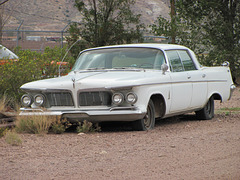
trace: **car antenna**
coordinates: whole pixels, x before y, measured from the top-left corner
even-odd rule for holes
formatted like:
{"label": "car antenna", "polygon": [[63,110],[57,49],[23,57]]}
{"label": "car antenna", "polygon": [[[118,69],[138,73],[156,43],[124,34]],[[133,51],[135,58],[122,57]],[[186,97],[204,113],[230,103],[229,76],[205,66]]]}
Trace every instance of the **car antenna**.
{"label": "car antenna", "polygon": [[59,77],[61,77],[61,74],[60,69],[63,62],[63,61],[70,50],[79,40],[80,42],[80,39],[79,39],[73,43],[70,47],[70,49],[69,47],[63,58],[59,66]]}

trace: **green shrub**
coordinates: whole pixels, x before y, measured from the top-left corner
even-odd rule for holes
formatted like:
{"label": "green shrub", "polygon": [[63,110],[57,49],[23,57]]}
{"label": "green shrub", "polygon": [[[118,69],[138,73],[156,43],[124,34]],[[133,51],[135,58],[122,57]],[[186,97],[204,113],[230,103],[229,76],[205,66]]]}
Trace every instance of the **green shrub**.
{"label": "green shrub", "polygon": [[[8,62],[3,65],[0,65],[0,97],[5,94],[9,97],[13,98],[15,102],[19,102],[23,92],[19,90],[21,86],[26,83],[29,82],[42,79],[47,78],[58,76],[58,71],[59,67],[56,62],[61,62],[62,58],[66,51],[67,47],[63,48],[63,49],[58,47],[52,48],[47,47],[43,54],[34,51],[17,49],[16,53],[19,57],[19,61],[13,61],[9,60]],[[68,54],[64,61],[71,63],[67,66],[62,66],[64,71],[61,73],[66,74],[72,66],[75,60]]]}
{"label": "green shrub", "polygon": [[14,131],[7,131],[5,135],[5,139],[7,143],[15,146],[18,146],[22,144],[22,141],[18,134]]}
{"label": "green shrub", "polygon": [[14,62],[10,62],[0,66],[0,76],[2,77],[0,80],[0,93],[1,95],[5,94],[8,96],[12,97],[17,100],[18,99],[20,99],[21,95],[22,95],[19,90],[20,86],[25,83],[28,82],[39,79],[41,78],[41,74],[40,69],[39,67],[41,63],[40,60],[40,54],[35,52],[31,52],[30,50],[25,50],[27,51],[21,51],[20,58],[18,61]]}

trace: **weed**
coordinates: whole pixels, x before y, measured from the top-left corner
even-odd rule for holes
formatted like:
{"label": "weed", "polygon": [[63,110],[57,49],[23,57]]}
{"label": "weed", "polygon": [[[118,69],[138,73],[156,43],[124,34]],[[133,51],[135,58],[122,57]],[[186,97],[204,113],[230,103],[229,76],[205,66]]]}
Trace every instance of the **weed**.
{"label": "weed", "polygon": [[82,133],[93,132],[97,132],[101,131],[101,129],[99,125],[98,124],[94,124],[85,120],[81,123],[79,123],[79,125],[76,130],[78,133]]}
{"label": "weed", "polygon": [[66,129],[66,128],[63,123],[59,120],[59,121],[54,122],[51,127],[51,131],[56,134],[62,134]]}
{"label": "weed", "polygon": [[5,139],[7,143],[14,146],[18,146],[22,144],[22,141],[18,134],[14,131],[9,131],[11,130],[7,131],[5,135]]}
{"label": "weed", "polygon": [[50,130],[52,132],[56,134],[62,134],[64,132],[66,132],[64,131],[72,125],[71,122],[70,124],[68,120],[64,118],[65,119],[58,119],[54,122],[53,122],[51,127]]}
{"label": "weed", "polygon": [[228,110],[226,113],[225,111],[225,115],[228,116],[231,114]]}
{"label": "weed", "polygon": [[65,126],[62,124],[54,123],[51,128],[52,132],[56,134],[62,134],[65,130]]}

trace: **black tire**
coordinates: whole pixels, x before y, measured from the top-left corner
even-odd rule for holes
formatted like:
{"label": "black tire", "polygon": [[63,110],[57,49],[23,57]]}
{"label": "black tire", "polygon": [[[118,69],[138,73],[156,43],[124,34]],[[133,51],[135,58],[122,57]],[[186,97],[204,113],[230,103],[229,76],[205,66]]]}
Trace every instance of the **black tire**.
{"label": "black tire", "polygon": [[133,125],[135,130],[142,131],[150,130],[154,128],[155,124],[155,110],[154,105],[151,99],[148,104],[147,111],[147,112],[144,118],[140,120],[135,121]]}
{"label": "black tire", "polygon": [[213,118],[214,116],[214,99],[212,96],[207,103],[204,107],[204,108],[198,111],[196,111],[196,116],[198,120],[209,120]]}

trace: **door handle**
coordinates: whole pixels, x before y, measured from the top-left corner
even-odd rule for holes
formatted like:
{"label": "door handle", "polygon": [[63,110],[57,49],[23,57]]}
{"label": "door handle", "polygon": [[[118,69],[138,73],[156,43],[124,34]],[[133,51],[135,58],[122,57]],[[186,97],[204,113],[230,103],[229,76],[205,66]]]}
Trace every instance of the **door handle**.
{"label": "door handle", "polygon": [[202,78],[205,78],[206,76],[206,74],[204,74],[203,73]]}

